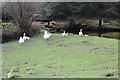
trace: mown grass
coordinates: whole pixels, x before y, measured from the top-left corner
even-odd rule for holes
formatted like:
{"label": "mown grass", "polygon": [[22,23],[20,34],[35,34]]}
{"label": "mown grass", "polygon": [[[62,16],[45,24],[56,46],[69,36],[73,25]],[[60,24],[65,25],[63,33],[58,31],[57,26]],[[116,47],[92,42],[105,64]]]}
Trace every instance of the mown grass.
{"label": "mown grass", "polygon": [[[39,35],[35,37],[33,37],[28,41],[25,42],[22,46],[18,44],[18,41],[9,42],[2,45],[3,49],[3,54],[2,58],[4,63],[3,64],[3,76],[6,76],[13,67],[18,71],[15,72],[21,75],[25,78],[64,78],[101,78],[105,77],[106,74],[110,72],[115,75],[109,77],[117,77],[118,71],[118,40],[114,39],[101,38],[97,37],[89,36],[85,36],[71,35],[64,37],[63,37],[59,34],[53,34],[53,36],[47,41],[43,39],[42,34]],[[31,73],[31,75],[28,74]]]}

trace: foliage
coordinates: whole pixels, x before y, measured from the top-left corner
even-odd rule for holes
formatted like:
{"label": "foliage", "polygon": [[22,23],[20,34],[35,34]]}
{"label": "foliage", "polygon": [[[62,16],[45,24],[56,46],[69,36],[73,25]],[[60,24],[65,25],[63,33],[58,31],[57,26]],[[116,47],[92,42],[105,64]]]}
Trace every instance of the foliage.
{"label": "foliage", "polygon": [[[40,19],[45,19],[49,20],[50,19],[57,20],[61,19],[61,20],[65,19],[78,18],[96,18],[101,20],[103,18],[109,18],[107,19],[114,18],[118,18],[120,13],[119,9],[120,3],[104,3],[100,2],[100,3],[93,2],[89,3],[85,2],[48,2],[38,3],[20,2],[6,2],[8,3],[3,3],[3,17],[8,18],[12,17],[12,19],[16,25],[20,26],[21,30],[29,34],[30,32],[29,33],[31,26],[32,22],[39,16]],[[38,16],[35,15],[37,14]],[[119,24],[119,21],[118,22]]]}
{"label": "foliage", "polygon": [[[114,18],[112,17],[116,18],[114,17],[119,17],[120,11],[119,13],[119,9],[120,3],[114,3],[112,2],[108,3],[104,3],[100,2],[100,3],[93,2],[87,3],[89,2],[55,2],[57,3],[53,2],[49,2],[37,3],[21,3],[19,2],[14,4],[19,5],[15,7],[19,9],[20,9],[20,5],[21,7],[26,7],[24,8],[29,10],[30,9],[31,9],[30,12],[31,10],[33,16],[33,13],[36,13],[41,15],[39,16],[45,19],[53,18],[56,19],[62,18],[63,19],[69,16],[77,16],[79,17],[86,16],[86,18],[89,17],[93,18],[104,17],[110,18],[110,17]],[[9,4],[4,3],[3,7],[3,13],[6,14],[4,13],[8,14],[8,12],[11,16],[13,14],[9,11],[11,10],[8,10],[6,6],[4,6],[6,4],[7,5]],[[31,5],[27,8],[27,4]],[[21,8],[22,11],[26,11],[26,10],[22,10]],[[23,5],[25,4],[25,6]],[[31,6],[33,7],[29,7]],[[31,8],[35,8],[33,9]]]}
{"label": "foliage", "polygon": [[117,19],[117,24],[120,28],[120,19]]}
{"label": "foliage", "polygon": [[58,3],[45,3],[50,6],[49,7],[48,12],[49,10],[53,19],[66,19],[68,17],[73,16],[73,19],[76,15],[76,17],[89,18],[115,18],[119,17],[119,13],[120,14],[118,10],[119,10],[118,3],[101,3],[103,2],[98,3],[94,3],[90,2],[92,3],[82,2],[76,2],[78,3],[74,2],[62,2]]}
{"label": "foliage", "polygon": [[65,3],[63,2],[56,5],[57,6],[52,7],[52,14],[51,14],[53,18],[58,19],[65,19],[69,16],[78,14],[81,8],[82,7],[83,7],[82,3],[76,3],[72,2],[74,3],[66,2]]}
{"label": "foliage", "polygon": [[37,14],[38,13],[40,18],[43,19],[48,19],[46,20],[50,19],[51,14],[52,10],[51,11],[51,6],[56,4],[58,3],[53,4],[51,1],[51,3],[47,2],[45,3],[36,3],[37,7],[36,6],[37,10]]}
{"label": "foliage", "polygon": [[14,24],[11,23],[2,23],[2,27],[10,26]]}

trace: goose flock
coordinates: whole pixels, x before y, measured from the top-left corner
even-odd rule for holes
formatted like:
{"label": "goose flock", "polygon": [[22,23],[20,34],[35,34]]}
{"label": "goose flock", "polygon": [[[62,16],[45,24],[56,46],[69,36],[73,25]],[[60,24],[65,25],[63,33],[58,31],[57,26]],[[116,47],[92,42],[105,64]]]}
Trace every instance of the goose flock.
{"label": "goose flock", "polygon": [[19,44],[25,43],[24,42],[24,40],[21,36],[19,39]]}
{"label": "goose flock", "polygon": [[23,34],[23,39],[25,40],[29,40],[30,39],[27,35],[26,37],[26,33]]}
{"label": "goose flock", "polygon": [[[30,37],[26,36],[26,33],[24,33],[22,38],[20,35],[19,42],[18,40],[19,44],[23,44],[24,42],[30,39]],[[49,34],[47,30],[45,30],[43,37],[46,41],[47,40],[53,35],[51,34]],[[79,34],[79,36],[89,36],[87,35],[83,35],[83,34],[82,30],[84,29],[80,29]],[[64,37],[67,35],[69,34],[65,32],[65,31],[64,29],[62,35]]]}
{"label": "goose flock", "polygon": [[22,38],[20,35],[19,42],[18,40],[19,44],[22,44],[26,41],[30,39],[30,37],[26,36],[26,33],[24,33]]}

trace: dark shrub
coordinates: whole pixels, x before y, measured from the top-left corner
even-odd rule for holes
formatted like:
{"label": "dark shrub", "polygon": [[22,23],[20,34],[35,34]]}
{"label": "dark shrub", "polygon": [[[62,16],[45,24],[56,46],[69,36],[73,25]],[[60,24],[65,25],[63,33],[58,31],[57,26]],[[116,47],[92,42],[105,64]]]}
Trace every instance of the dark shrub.
{"label": "dark shrub", "polygon": [[22,32],[21,32],[20,28],[19,28],[15,26],[14,27],[12,26],[10,27],[6,27],[3,29],[2,30],[2,43],[7,42],[14,40],[19,39],[19,35],[20,36]]}
{"label": "dark shrub", "polygon": [[[3,29],[2,30],[2,34],[1,33],[0,35],[2,35],[2,44],[3,43],[15,40],[19,40],[20,35],[21,36],[23,36],[24,31],[23,33],[20,28],[17,26],[12,26],[10,27],[6,27]],[[31,37],[35,35],[36,34],[40,33],[40,27],[36,26],[32,26],[30,30],[28,32],[27,34],[26,32],[27,36]]]}

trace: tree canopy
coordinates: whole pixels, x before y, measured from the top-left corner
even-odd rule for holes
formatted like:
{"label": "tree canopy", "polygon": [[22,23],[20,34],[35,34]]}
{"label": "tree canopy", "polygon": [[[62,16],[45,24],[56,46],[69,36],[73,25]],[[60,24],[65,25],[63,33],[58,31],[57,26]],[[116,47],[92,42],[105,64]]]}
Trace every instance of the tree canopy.
{"label": "tree canopy", "polygon": [[20,26],[23,31],[28,31],[30,28],[32,22],[34,21],[35,17],[34,15],[37,14],[42,18],[45,19],[52,19],[57,20],[62,19],[68,19],[72,17],[73,18],[90,18],[95,19],[95,18],[99,19],[104,18],[119,18],[120,16],[120,2],[98,2],[100,3],[96,2],[38,2],[40,3],[36,2],[33,3],[29,2],[5,2],[7,3],[3,3],[2,9],[3,9],[2,13],[3,21],[6,17],[8,18],[12,18],[12,20]]}

